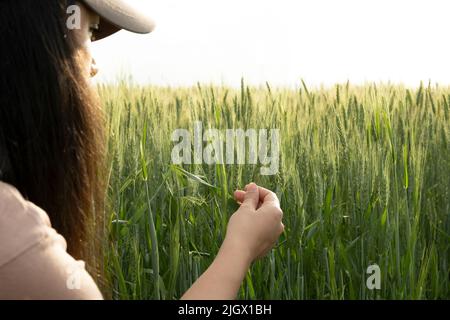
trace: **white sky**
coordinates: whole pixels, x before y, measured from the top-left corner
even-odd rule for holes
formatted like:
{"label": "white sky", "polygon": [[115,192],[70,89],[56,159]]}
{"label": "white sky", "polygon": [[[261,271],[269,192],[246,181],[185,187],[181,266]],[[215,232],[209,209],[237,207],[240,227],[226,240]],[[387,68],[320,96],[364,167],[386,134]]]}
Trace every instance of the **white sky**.
{"label": "white sky", "polygon": [[133,0],[157,22],[157,28],[150,35],[137,35],[122,31],[111,37],[95,43],[93,49],[95,57],[100,68],[99,81],[115,81],[120,73],[131,74],[136,82],[164,85],[190,85],[199,82],[233,85],[239,85],[241,76],[250,84],[264,84],[266,80],[273,85],[298,85],[302,78],[310,85],[331,84],[349,80],[353,83],[362,83],[366,81],[384,81],[399,82],[412,86],[418,85],[421,80],[450,84],[450,0],[222,0]]}

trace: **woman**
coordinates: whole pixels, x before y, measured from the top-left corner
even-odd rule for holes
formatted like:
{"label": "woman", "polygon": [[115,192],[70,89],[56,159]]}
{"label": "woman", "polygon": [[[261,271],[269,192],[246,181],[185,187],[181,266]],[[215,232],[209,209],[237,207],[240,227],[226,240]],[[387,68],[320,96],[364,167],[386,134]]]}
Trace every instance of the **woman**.
{"label": "woman", "polygon": [[[84,260],[95,279],[100,280],[96,272],[101,256],[101,239],[95,238],[97,227],[101,225],[101,216],[106,187],[102,178],[104,165],[103,114],[89,80],[98,72],[88,47],[92,40],[104,38],[121,29],[142,33],[152,32],[153,22],[120,0],[85,0],[81,2],[46,0],[5,0],[0,2],[0,248],[0,299],[103,299],[102,294],[84,266]],[[251,183],[242,190],[235,191],[235,198],[242,205],[230,218],[225,239],[214,262],[184,295],[184,299],[234,299],[251,262],[269,252],[284,228],[279,201],[273,192]]]}

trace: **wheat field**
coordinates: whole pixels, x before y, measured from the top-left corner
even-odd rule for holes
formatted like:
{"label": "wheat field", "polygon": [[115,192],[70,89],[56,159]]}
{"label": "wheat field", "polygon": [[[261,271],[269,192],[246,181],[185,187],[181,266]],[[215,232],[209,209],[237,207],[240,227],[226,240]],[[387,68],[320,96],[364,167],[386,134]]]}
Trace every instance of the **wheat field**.
{"label": "wheat field", "polygon": [[[400,85],[382,84],[353,85],[346,83],[329,88],[309,89],[304,82],[297,88],[251,87],[242,82],[241,89],[203,85],[183,88],[141,86],[123,80],[115,85],[100,85],[99,90],[108,120],[109,206],[106,218],[108,234],[105,253],[106,273],[114,299],[178,299],[211,263],[223,240],[228,219],[238,206],[233,199],[233,191],[253,181],[276,192],[284,212],[285,232],[269,255],[253,264],[239,292],[239,299],[450,299],[450,88],[431,85],[408,89]],[[176,128],[191,130],[195,121],[201,121],[205,127],[221,129],[280,129],[280,165],[275,175],[260,175],[260,164],[172,164],[171,154],[174,144],[170,137]],[[368,266],[378,264],[381,274],[381,289],[369,290],[366,284]]]}

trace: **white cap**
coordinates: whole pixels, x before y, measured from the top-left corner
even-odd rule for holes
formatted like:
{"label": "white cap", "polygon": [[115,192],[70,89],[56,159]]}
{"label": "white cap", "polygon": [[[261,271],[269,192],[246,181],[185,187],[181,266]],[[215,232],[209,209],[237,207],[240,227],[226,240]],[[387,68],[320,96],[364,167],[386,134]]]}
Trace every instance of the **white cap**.
{"label": "white cap", "polygon": [[118,31],[124,29],[136,33],[144,34],[152,32],[154,30],[155,24],[152,19],[147,16],[131,5],[125,0],[82,0],[86,5],[100,16],[100,21],[99,30],[94,33],[95,37],[95,40],[99,40],[109,36]]}

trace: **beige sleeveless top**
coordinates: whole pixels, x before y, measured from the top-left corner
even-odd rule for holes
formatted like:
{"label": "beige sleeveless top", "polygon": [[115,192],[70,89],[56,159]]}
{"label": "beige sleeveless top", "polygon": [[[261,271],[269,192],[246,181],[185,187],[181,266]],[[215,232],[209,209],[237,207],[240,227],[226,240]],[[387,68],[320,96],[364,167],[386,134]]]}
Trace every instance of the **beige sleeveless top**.
{"label": "beige sleeveless top", "polygon": [[17,189],[6,183],[0,182],[0,299],[102,299],[102,295],[90,275],[86,272],[83,261],[77,261],[66,252],[66,240],[52,228],[47,214],[41,209],[23,198]]}

